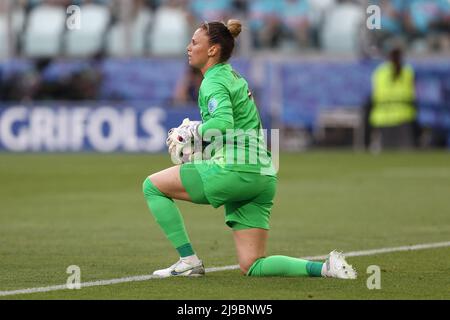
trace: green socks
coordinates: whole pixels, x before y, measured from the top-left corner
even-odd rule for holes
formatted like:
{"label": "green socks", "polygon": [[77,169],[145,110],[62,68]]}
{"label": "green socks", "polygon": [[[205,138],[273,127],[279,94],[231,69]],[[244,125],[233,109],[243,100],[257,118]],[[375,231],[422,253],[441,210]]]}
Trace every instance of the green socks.
{"label": "green socks", "polygon": [[323,264],[322,262],[315,262],[286,256],[277,255],[257,259],[250,268],[247,274],[249,276],[275,276],[298,277],[304,276],[317,277],[322,277],[321,272]]}
{"label": "green socks", "polygon": [[168,239],[176,250],[179,252],[180,257],[187,257],[195,254],[186,231],[183,219],[180,212],[173,199],[169,198],[159,191],[156,186],[154,186],[150,179],[146,178],[143,184],[143,192],[148,206],[156,221],[159,225]]}

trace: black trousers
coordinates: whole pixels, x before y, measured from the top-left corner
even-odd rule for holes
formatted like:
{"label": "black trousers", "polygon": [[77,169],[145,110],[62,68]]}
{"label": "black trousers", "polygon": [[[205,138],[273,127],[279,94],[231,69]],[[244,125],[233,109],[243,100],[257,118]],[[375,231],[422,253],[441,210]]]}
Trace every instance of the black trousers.
{"label": "black trousers", "polygon": [[382,149],[411,149],[415,147],[415,126],[413,122],[402,124],[397,126],[373,128],[372,137],[372,143],[378,143]]}

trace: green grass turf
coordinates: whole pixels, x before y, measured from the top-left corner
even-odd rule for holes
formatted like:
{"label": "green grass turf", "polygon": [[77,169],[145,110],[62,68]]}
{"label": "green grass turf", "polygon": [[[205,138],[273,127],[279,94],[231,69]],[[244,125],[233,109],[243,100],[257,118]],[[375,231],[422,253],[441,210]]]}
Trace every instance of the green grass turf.
{"label": "green grass turf", "polygon": [[[66,267],[78,264],[83,282],[147,274],[158,268],[172,264],[178,258],[149,213],[141,192],[142,182],[146,175],[169,166],[168,156],[162,155],[22,155],[0,154],[0,291],[64,284],[67,280]],[[281,254],[299,257],[325,254],[336,248],[347,251],[446,241],[450,241],[450,155],[444,152],[406,153],[389,153],[376,156],[346,152],[313,152],[301,154],[281,154],[279,186],[272,215],[268,254]],[[240,276],[238,270],[211,273],[201,279],[164,279],[61,291],[2,297],[0,299],[314,299],[450,299],[450,247],[420,251],[395,253],[349,258],[360,273],[357,281],[341,281],[333,279],[285,278],[252,278]],[[237,264],[231,233],[223,222],[223,210],[179,202],[193,245],[207,267]],[[382,268],[382,290],[366,289],[366,267],[375,264]]]}

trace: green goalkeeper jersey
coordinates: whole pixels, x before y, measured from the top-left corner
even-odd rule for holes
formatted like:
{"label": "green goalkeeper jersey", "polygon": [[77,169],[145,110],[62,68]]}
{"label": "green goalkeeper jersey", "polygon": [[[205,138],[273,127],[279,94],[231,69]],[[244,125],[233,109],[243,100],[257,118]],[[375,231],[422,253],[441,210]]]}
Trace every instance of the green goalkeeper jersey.
{"label": "green goalkeeper jersey", "polygon": [[226,169],[234,171],[260,173],[275,176],[276,172],[272,164],[271,156],[265,143],[260,117],[252,95],[245,80],[227,63],[219,63],[208,69],[204,76],[199,92],[198,102],[203,122],[198,131],[206,141],[210,140],[211,144],[207,148],[212,156],[213,162]]}

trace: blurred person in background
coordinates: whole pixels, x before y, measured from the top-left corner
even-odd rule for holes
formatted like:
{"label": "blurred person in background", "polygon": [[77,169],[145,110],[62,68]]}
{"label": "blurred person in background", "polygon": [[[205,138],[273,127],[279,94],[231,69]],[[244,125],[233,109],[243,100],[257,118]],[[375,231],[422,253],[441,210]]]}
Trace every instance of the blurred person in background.
{"label": "blurred person in background", "polygon": [[281,3],[281,19],[285,33],[288,39],[293,39],[300,48],[304,48],[310,46],[310,20],[309,16],[310,8],[307,0],[282,0]]}
{"label": "blurred person in background", "polygon": [[67,90],[62,91],[63,95],[63,100],[88,100],[92,101],[97,99],[100,88],[102,81],[103,74],[101,65],[104,58],[103,53],[99,53],[90,58],[89,59],[89,63],[83,68],[72,74],[70,78],[68,83]]}
{"label": "blurred person in background", "polygon": [[177,105],[196,104],[198,100],[198,95],[200,86],[203,79],[203,75],[199,70],[189,66],[185,75],[177,84],[174,95],[173,101],[173,105]]}
{"label": "blurred person in background", "polygon": [[450,39],[449,35],[450,29],[450,2],[447,0],[412,0],[408,2],[408,7],[406,13],[405,26],[410,35],[412,41],[419,39],[424,39],[428,42],[427,46],[432,49],[450,50]]}
{"label": "blurred person in background", "polygon": [[158,8],[163,0],[144,0],[144,5],[150,9],[153,12],[158,9]]}
{"label": "blurred person in background", "polygon": [[249,23],[254,47],[258,49],[261,48],[277,48],[280,42],[282,31],[281,10],[280,1],[264,0],[255,0],[249,2]]}
{"label": "blurred person in background", "polygon": [[395,45],[389,51],[389,60],[377,67],[372,75],[372,88],[371,103],[367,111],[369,125],[371,129],[371,150],[377,152],[385,148],[403,148],[407,149],[415,147],[418,133],[415,97],[415,75],[412,66],[403,64],[403,54],[401,46]]}
{"label": "blurred person in background", "polygon": [[234,0],[232,1],[233,15],[244,16],[247,14],[248,14],[248,9],[249,1],[247,0]]}
{"label": "blurred person in background", "polygon": [[309,14],[310,26],[311,42],[315,48],[320,48],[320,33],[326,20],[325,20],[327,12],[333,8],[336,5],[335,0],[308,0],[308,4],[310,8]]}
{"label": "blurred person in background", "polygon": [[381,30],[373,30],[376,31],[372,33],[375,37],[375,43],[378,48],[382,48],[385,41],[393,37],[398,38],[404,35],[404,31],[403,20],[405,15],[406,5],[405,0],[372,0],[368,3],[371,5],[378,5],[381,10]]}
{"label": "blurred person in background", "polygon": [[233,5],[232,0],[190,0],[190,8],[189,8],[199,22],[208,21],[217,21],[226,20],[231,10]]}
{"label": "blurred person in background", "polygon": [[23,103],[28,103],[33,101],[40,97],[48,96],[49,92],[48,88],[44,83],[42,76],[42,74],[51,61],[51,59],[44,58],[34,59],[32,66],[22,71],[14,73],[6,79],[3,79],[3,85],[1,97],[2,100],[11,101],[15,101]]}

